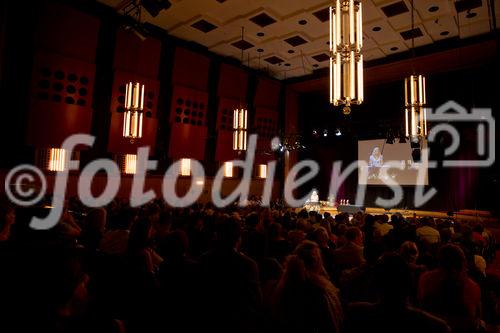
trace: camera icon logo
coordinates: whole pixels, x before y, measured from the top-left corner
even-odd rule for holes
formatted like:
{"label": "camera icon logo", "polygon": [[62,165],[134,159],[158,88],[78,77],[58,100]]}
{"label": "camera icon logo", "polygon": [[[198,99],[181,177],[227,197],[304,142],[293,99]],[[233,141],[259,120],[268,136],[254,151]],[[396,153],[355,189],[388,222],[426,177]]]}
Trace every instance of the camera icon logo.
{"label": "camera icon logo", "polygon": [[[443,164],[444,167],[489,167],[495,162],[495,120],[492,114],[491,108],[472,108],[470,113],[466,108],[454,101],[448,101],[433,111],[430,108],[426,118],[430,122],[440,122],[432,127],[428,134],[428,141],[433,142],[439,132],[446,132],[451,135],[452,143],[445,150]],[[477,155],[480,158],[469,160],[458,160],[446,159],[454,154],[460,146],[460,135],[457,129],[450,123],[457,123],[462,122],[477,123]]]}

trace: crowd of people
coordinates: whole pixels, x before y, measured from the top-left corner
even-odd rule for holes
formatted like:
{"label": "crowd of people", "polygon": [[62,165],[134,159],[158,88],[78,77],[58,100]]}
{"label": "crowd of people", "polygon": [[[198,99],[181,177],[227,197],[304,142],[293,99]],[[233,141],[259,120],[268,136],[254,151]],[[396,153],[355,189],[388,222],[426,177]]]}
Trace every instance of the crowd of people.
{"label": "crowd of people", "polygon": [[54,228],[44,231],[30,229],[28,225],[31,216],[46,214],[49,208],[16,209],[4,201],[0,206],[0,295],[1,332],[168,332],[282,332],[291,333],[384,332],[469,333],[482,332],[499,324],[496,303],[500,290],[498,274],[489,268],[495,254],[495,243],[493,235],[479,223],[458,223],[451,219],[405,218],[401,215],[339,214],[335,216],[325,213],[280,207],[267,208],[256,205],[219,209],[208,204],[179,209],[168,207],[160,201],[133,209],[125,202],[115,201],[106,207],[89,209],[70,199],[61,220]]}

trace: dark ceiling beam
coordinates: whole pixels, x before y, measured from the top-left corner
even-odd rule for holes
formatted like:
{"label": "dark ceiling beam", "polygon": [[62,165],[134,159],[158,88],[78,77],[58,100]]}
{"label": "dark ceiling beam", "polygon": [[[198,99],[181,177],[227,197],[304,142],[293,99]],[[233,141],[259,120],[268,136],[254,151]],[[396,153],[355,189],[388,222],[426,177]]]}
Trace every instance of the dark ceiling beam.
{"label": "dark ceiling beam", "polygon": [[[484,41],[474,44],[416,57],[414,60],[410,58],[389,63],[372,66],[365,69],[364,74],[365,86],[401,80],[406,76],[412,74],[412,61],[413,61],[416,72],[426,75],[452,71],[465,68],[475,67],[490,63],[498,59],[498,51],[497,46],[500,42],[499,38]],[[329,81],[327,71],[322,76],[300,81],[294,83],[290,82],[287,86],[298,92],[328,91],[329,87]]]}

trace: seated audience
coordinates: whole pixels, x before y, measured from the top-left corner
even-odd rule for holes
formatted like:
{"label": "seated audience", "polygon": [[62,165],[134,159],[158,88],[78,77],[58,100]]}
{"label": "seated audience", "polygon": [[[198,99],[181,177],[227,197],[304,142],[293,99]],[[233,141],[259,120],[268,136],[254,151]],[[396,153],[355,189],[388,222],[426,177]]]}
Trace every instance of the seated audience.
{"label": "seated audience", "polygon": [[421,223],[422,225],[421,227],[417,228],[416,233],[417,236],[420,241],[427,245],[430,245],[435,244],[440,242],[440,234],[438,230],[434,227],[434,223],[432,218],[423,218]]}
{"label": "seated audience", "polygon": [[100,249],[104,254],[111,255],[124,255],[126,252],[129,240],[130,230],[136,219],[136,214],[134,210],[130,209],[124,209],[113,218],[107,230],[102,237],[100,244]]}
{"label": "seated audience", "polygon": [[376,221],[374,224],[374,232],[375,238],[379,239],[383,237],[389,233],[389,231],[393,229],[393,226],[388,223],[389,219],[387,215],[381,215],[376,217]]}
{"label": "seated audience", "polygon": [[233,205],[219,209],[210,204],[197,204],[184,208],[172,208],[160,200],[138,208],[131,208],[127,201],[118,198],[103,208],[91,209],[70,197],[61,220],[54,228],[46,231],[34,230],[28,226],[32,216],[46,214],[50,207],[16,208],[0,200],[0,287],[1,332],[109,333],[162,332],[281,332],[285,333],[416,332],[447,332],[460,333],[477,333],[486,327],[493,332],[500,321],[497,302],[500,297],[500,275],[493,260],[496,250],[494,234],[477,221],[470,222],[410,217],[393,214],[389,224],[387,215],[356,214],[352,218],[344,212],[335,216],[285,207],[283,202],[272,203],[271,208],[258,206],[260,200],[253,197],[245,208]]}
{"label": "seated audience", "polygon": [[341,247],[337,249],[333,252],[333,263],[337,270],[339,270],[351,268],[358,267],[365,262],[363,254],[363,236],[362,232],[359,228],[355,227],[350,227],[345,234],[346,243]]}
{"label": "seated audience", "polygon": [[415,333],[427,332],[428,333],[449,333],[450,329],[445,321],[423,311],[413,307],[408,304],[408,297],[412,288],[411,279],[411,273],[408,265],[402,257],[396,254],[387,254],[380,258],[375,268],[375,285],[379,294],[379,301],[376,303],[353,303],[348,306],[345,333],[381,332],[396,333],[402,332]]}
{"label": "seated audience", "polygon": [[479,286],[471,279],[467,276],[466,267],[466,259],[463,251],[457,245],[445,245],[439,250],[438,257],[438,261],[439,265],[438,269],[424,273],[420,279],[418,291],[418,297],[421,304],[424,309],[437,316],[446,320],[452,328],[454,333],[463,332],[477,332],[480,326],[481,304],[481,292]]}
{"label": "seated audience", "polygon": [[322,262],[320,250],[316,243],[309,241],[305,241],[296,248],[293,254],[289,256],[285,265],[285,270],[275,292],[274,313],[278,322],[278,332],[287,332],[294,333],[305,332],[330,333],[341,332],[342,320],[342,311],[337,288],[330,282]]}
{"label": "seated audience", "polygon": [[204,310],[202,314],[204,318],[204,329],[211,332],[259,332],[259,314],[262,298],[260,287],[258,268],[256,262],[238,251],[241,238],[241,229],[240,222],[234,218],[226,217],[216,226],[216,244],[214,249],[201,257],[200,266],[201,283],[203,289],[201,303]]}

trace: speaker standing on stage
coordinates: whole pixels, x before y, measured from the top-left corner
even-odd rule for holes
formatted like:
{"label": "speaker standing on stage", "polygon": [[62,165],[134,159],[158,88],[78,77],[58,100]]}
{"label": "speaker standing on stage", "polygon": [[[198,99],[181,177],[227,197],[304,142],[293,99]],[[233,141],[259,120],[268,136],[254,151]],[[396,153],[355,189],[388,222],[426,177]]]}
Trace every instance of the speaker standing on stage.
{"label": "speaker standing on stage", "polygon": [[369,166],[372,167],[379,167],[383,166],[383,156],[380,152],[380,150],[378,146],[377,146],[373,149],[372,153],[369,158]]}
{"label": "speaker standing on stage", "polygon": [[378,178],[379,174],[378,174],[380,169],[379,168],[383,166],[383,156],[380,151],[380,149],[377,145],[373,150],[372,153],[369,158],[368,169],[368,178]]}

